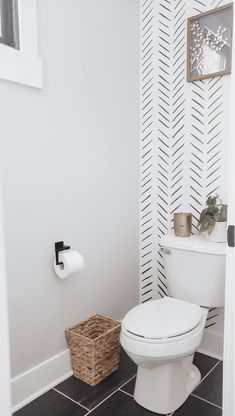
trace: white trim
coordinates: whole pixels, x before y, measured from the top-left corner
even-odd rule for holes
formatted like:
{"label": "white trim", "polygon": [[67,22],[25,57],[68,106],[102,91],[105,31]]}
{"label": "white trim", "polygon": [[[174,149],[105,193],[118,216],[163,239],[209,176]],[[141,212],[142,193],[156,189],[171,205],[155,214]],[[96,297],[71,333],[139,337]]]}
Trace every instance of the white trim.
{"label": "white trim", "polygon": [[[224,337],[224,356],[223,379],[223,416],[234,416],[235,412],[235,369],[234,371],[235,358],[234,354],[235,348],[235,321],[234,317],[235,307],[235,285],[234,281],[235,267],[235,249],[232,247],[227,247],[226,266],[225,304]],[[230,111],[229,114],[230,118],[228,123],[230,127],[228,131],[229,153],[229,158],[228,163],[229,167],[228,172],[228,224],[235,224],[235,198],[234,194],[235,178],[235,168],[234,164],[235,158],[235,119],[234,115],[235,93],[235,81],[234,77],[235,63],[235,51],[234,47],[235,37],[235,31],[233,31],[233,43],[231,89],[229,104]],[[233,20],[235,17],[235,8],[233,8]]]}
{"label": "white trim", "polygon": [[38,88],[42,88],[43,84],[42,63],[41,59],[38,56],[37,29],[37,19],[36,0],[19,0],[18,4],[19,14],[19,29],[20,51],[0,43],[0,78],[26,85]]}
{"label": "white trim", "polygon": [[38,54],[37,26],[37,7],[36,0],[18,0],[19,29],[19,33],[20,51],[28,54],[32,56],[37,56]]}
{"label": "white trim", "polygon": [[206,330],[205,329],[203,339],[198,350],[201,353],[210,356],[219,360],[223,360],[223,346],[224,340],[222,335],[211,332],[210,332]]}
{"label": "white trim", "polygon": [[11,380],[12,394],[12,414],[29,403],[54,387],[61,382],[72,375],[69,350],[67,349],[23,373],[17,376]]}
{"label": "white trim", "polygon": [[11,81],[30,86],[38,88],[42,88],[43,84],[42,77],[42,63],[41,59],[35,56],[30,55],[12,48],[0,44],[0,78]]}
{"label": "white trim", "polygon": [[10,380],[10,373],[9,340],[8,317],[7,294],[6,280],[5,257],[4,232],[3,222],[2,201],[1,183],[0,186],[0,230],[1,228],[0,237],[0,331],[1,335],[0,350],[0,387],[1,385],[0,394],[0,404],[1,414],[5,416],[11,416],[11,403]]}
{"label": "white trim", "polygon": [[[227,251],[226,276],[225,310],[224,345],[224,355],[223,378],[223,416],[234,416],[235,412],[235,402],[234,398],[235,394],[235,384],[234,379],[235,375],[234,368],[234,347],[235,343],[234,341],[235,331],[234,324],[235,326],[234,317],[235,288],[234,281],[235,264],[234,257],[234,248],[228,248]],[[234,224],[234,219],[232,223],[231,219],[230,217],[230,223]],[[229,203],[229,210],[231,206]]]}

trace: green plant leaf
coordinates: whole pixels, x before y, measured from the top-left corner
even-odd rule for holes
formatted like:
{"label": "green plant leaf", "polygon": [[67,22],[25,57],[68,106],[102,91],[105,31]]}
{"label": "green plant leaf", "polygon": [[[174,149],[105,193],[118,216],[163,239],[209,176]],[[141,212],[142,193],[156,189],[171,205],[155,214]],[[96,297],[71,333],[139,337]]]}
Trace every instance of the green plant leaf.
{"label": "green plant leaf", "polygon": [[227,205],[221,203],[221,201],[218,195],[217,194],[214,196],[209,196],[206,201],[206,208],[203,209],[200,215],[198,223],[198,227],[200,227],[200,232],[206,231],[210,227],[214,227],[216,221],[217,222],[223,222],[227,220]]}

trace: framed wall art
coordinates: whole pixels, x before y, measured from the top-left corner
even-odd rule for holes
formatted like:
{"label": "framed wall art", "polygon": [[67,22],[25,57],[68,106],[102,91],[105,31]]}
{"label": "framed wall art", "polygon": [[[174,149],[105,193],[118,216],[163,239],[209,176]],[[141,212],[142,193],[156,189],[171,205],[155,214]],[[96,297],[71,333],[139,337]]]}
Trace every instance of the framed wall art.
{"label": "framed wall art", "polygon": [[233,4],[229,4],[189,18],[188,20],[187,41],[187,82],[213,77],[225,75],[231,73],[232,54]]}

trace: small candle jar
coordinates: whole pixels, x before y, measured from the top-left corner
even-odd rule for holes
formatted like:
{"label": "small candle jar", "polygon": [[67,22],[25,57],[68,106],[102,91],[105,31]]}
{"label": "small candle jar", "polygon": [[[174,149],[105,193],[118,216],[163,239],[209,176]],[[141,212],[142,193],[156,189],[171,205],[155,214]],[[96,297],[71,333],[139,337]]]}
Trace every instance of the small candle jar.
{"label": "small candle jar", "polygon": [[191,236],[192,226],[192,215],[191,213],[181,212],[177,212],[179,213],[174,213],[174,231],[176,236],[183,237],[187,237]]}

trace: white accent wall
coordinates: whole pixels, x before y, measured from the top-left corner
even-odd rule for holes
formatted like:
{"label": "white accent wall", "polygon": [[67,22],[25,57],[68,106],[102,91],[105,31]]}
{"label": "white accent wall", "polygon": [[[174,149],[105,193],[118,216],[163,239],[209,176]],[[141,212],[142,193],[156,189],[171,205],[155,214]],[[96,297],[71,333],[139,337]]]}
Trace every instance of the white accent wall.
{"label": "white accent wall", "polygon": [[[38,5],[39,53],[43,61],[44,87],[43,91],[0,80],[1,147],[0,151],[3,170],[3,197],[6,238],[7,273],[9,301],[12,376],[13,380],[13,407],[17,408],[57,379],[62,377],[69,371],[67,349],[64,332],[65,328],[97,312],[119,319],[132,307],[138,303],[138,211],[139,115],[138,111],[139,85],[139,8],[137,0],[39,0]],[[52,269],[54,242],[61,240],[81,252],[85,260],[85,268],[80,274],[63,281],[59,280]]]}
{"label": "white accent wall", "polygon": [[[227,156],[230,101],[231,77],[227,76],[195,82],[186,83],[187,18],[225,4],[226,1],[200,0],[141,0],[141,192],[140,215],[141,224],[140,235],[141,268],[140,273],[140,301],[145,302],[154,298],[166,296],[168,292],[162,257],[159,247],[161,236],[173,227],[173,213],[177,211],[191,211],[193,215],[193,233],[198,233],[197,221],[209,195],[218,193],[226,204],[227,200]],[[216,356],[221,357],[223,340],[223,311],[218,309],[210,311],[207,323],[207,333],[202,345],[203,352]]]}

